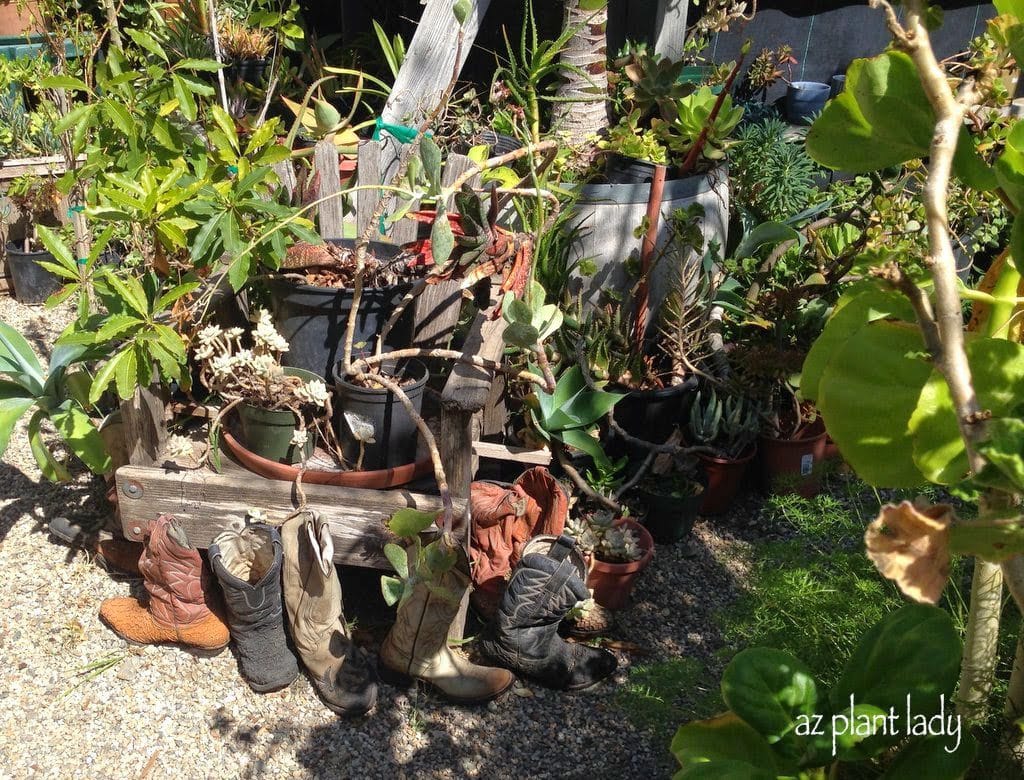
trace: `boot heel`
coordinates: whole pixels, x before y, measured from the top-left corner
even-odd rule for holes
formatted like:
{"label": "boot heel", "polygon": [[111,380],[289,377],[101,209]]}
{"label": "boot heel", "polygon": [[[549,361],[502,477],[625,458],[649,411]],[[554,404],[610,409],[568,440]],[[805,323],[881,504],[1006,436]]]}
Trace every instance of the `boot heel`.
{"label": "boot heel", "polygon": [[390,668],[379,662],[377,669],[378,676],[380,680],[390,686],[404,690],[411,689],[415,683],[415,679],[407,674],[401,672]]}

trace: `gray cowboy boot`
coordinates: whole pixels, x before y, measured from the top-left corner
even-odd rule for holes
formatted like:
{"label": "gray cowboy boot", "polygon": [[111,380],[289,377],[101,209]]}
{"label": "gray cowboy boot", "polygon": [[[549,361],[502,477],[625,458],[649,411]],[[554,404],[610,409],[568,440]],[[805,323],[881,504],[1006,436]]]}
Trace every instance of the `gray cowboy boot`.
{"label": "gray cowboy boot", "polygon": [[372,670],[363,653],[353,642],[343,612],[341,585],[333,561],[333,544],[328,527],[307,510],[286,521],[282,527],[284,559],[284,592],[290,633],[294,644],[315,686],[327,707],[344,716],[362,715],[372,709],[377,700],[377,687]]}
{"label": "gray cowboy boot", "polygon": [[284,627],[283,600],[281,581],[282,559],[282,543],[278,529],[262,524],[247,525],[240,533],[230,529],[218,535],[209,549],[210,563],[223,591],[229,628],[237,649],[242,674],[255,692],[264,693],[281,689],[291,684],[298,675],[297,661],[288,646]]}
{"label": "gray cowboy boot", "polygon": [[611,675],[617,667],[617,659],[609,651],[564,641],[558,634],[559,623],[576,604],[590,597],[585,584],[586,565],[572,537],[563,534],[559,537],[538,536],[525,546],[522,557],[513,571],[494,622],[486,630],[480,649],[491,659],[550,688],[571,691],[584,689]]}

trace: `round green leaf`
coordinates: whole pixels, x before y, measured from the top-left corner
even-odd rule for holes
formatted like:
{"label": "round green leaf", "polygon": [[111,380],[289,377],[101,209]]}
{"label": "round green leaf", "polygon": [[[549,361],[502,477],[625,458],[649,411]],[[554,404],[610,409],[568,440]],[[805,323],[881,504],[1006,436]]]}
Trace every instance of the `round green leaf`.
{"label": "round green leaf", "polygon": [[671,743],[671,751],[684,770],[694,767],[708,768],[709,764],[737,761],[745,762],[750,771],[757,769],[773,780],[777,775],[775,757],[769,744],[759,733],[734,713],[729,712],[710,719],[688,723],[678,729]]}
{"label": "round green leaf", "polygon": [[915,487],[926,481],[913,460],[913,444],[908,425],[931,369],[917,325],[894,321],[876,321],[861,328],[838,349],[827,364],[818,387],[818,405],[830,434],[847,460],[862,479],[875,486],[894,487]]}
{"label": "round green leaf", "polygon": [[[910,419],[910,431],[913,437],[913,454],[916,465],[929,480],[942,484],[956,484],[968,476],[969,467],[948,385],[940,373],[936,370],[931,372],[921,391],[916,408]],[[965,346],[972,375],[973,385],[981,408],[992,412],[995,417],[1010,416],[1022,401],[1018,393],[1024,385],[1024,346],[1002,339],[977,338],[969,340]]]}
{"label": "round green leaf", "polygon": [[733,712],[758,732],[781,755],[792,762],[798,759],[806,753],[805,737],[795,734],[801,716],[814,717],[818,701],[817,684],[809,668],[793,655],[779,650],[767,648],[750,648],[737,654],[726,669],[721,684],[723,699]]}
{"label": "round green leaf", "polygon": [[[856,703],[873,705],[888,713],[892,708],[904,721],[909,694],[912,714],[930,716],[939,711],[942,696],[946,697],[947,712],[959,671],[961,644],[959,635],[949,615],[940,608],[917,604],[909,604],[882,619],[864,634],[847,664],[841,678],[831,691],[830,700],[834,711],[839,712],[848,707],[851,695]],[[898,729],[893,742],[907,731]]]}
{"label": "round green leaf", "polygon": [[914,322],[914,312],[907,298],[894,290],[887,290],[869,282],[852,286],[837,302],[827,324],[809,351],[803,366],[801,376],[801,394],[809,400],[816,401],[821,377],[828,363],[842,345],[854,334],[870,322],[885,318],[894,318]]}

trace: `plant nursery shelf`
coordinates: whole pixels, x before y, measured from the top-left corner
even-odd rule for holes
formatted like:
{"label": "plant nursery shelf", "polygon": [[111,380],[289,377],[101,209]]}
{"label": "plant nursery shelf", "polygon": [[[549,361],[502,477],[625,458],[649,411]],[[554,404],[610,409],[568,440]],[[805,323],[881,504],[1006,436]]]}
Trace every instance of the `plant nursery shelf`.
{"label": "plant nursery shelf", "polygon": [[[205,469],[176,471],[158,467],[126,466],[117,471],[116,480],[122,527],[126,538],[141,541],[144,537],[148,523],[163,513],[172,514],[185,530],[191,543],[197,548],[206,549],[218,534],[235,522],[243,522],[251,507],[264,510],[268,524],[280,525],[300,503],[293,483],[265,479],[226,462],[224,474]],[[384,491],[309,484],[303,486],[309,508],[328,521],[334,545],[335,563],[381,569],[392,569],[383,553],[383,546],[389,539],[384,523],[398,509],[409,508],[430,512],[442,510],[440,497],[398,489]],[[467,500],[456,498],[454,504],[456,518],[464,516]]]}

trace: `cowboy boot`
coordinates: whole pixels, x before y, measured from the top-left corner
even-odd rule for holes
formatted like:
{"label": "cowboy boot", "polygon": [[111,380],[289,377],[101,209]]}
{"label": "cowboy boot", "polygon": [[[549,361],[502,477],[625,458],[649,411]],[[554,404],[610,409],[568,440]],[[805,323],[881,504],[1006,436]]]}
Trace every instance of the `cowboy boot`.
{"label": "cowboy boot", "polygon": [[395,621],[380,650],[381,678],[393,685],[408,686],[413,679],[430,683],[450,700],[461,703],[479,703],[491,700],[508,690],[514,680],[513,675],[504,669],[476,665],[448,646],[449,629],[459,610],[462,597],[470,582],[468,558],[462,545],[443,543],[455,557],[455,564],[431,583],[418,579],[411,593],[400,602]]}
{"label": "cowboy boot", "polygon": [[482,652],[491,659],[550,688],[573,691],[587,688],[613,673],[617,667],[617,659],[609,651],[564,641],[558,634],[559,623],[576,604],[590,597],[585,584],[586,564],[571,536],[539,536],[527,544],[509,582],[495,621],[486,631],[481,646]]}
{"label": "cowboy boot", "polygon": [[291,638],[319,694],[329,708],[342,715],[353,716],[365,714],[375,705],[378,690],[370,666],[363,654],[353,642],[343,613],[342,592],[333,561],[333,545],[328,526],[320,522],[308,511],[287,520],[282,527],[284,596]]}
{"label": "cowboy boot", "polygon": [[212,578],[198,551],[190,546],[186,534],[170,515],[162,515],[150,524],[144,550],[138,564],[149,597],[146,603],[132,597],[107,599],[100,606],[100,617],[113,631],[127,641],[140,644],[182,644],[203,651],[218,653],[229,643],[229,633],[226,624],[211,608],[214,598]]}
{"label": "cowboy boot", "polygon": [[229,628],[237,649],[242,673],[253,690],[262,693],[278,690],[291,684],[298,675],[298,667],[294,656],[288,646],[284,626],[281,574],[283,557],[281,537],[277,529],[263,524],[248,525],[240,532],[229,530],[218,535],[209,549],[210,564],[223,590]]}

